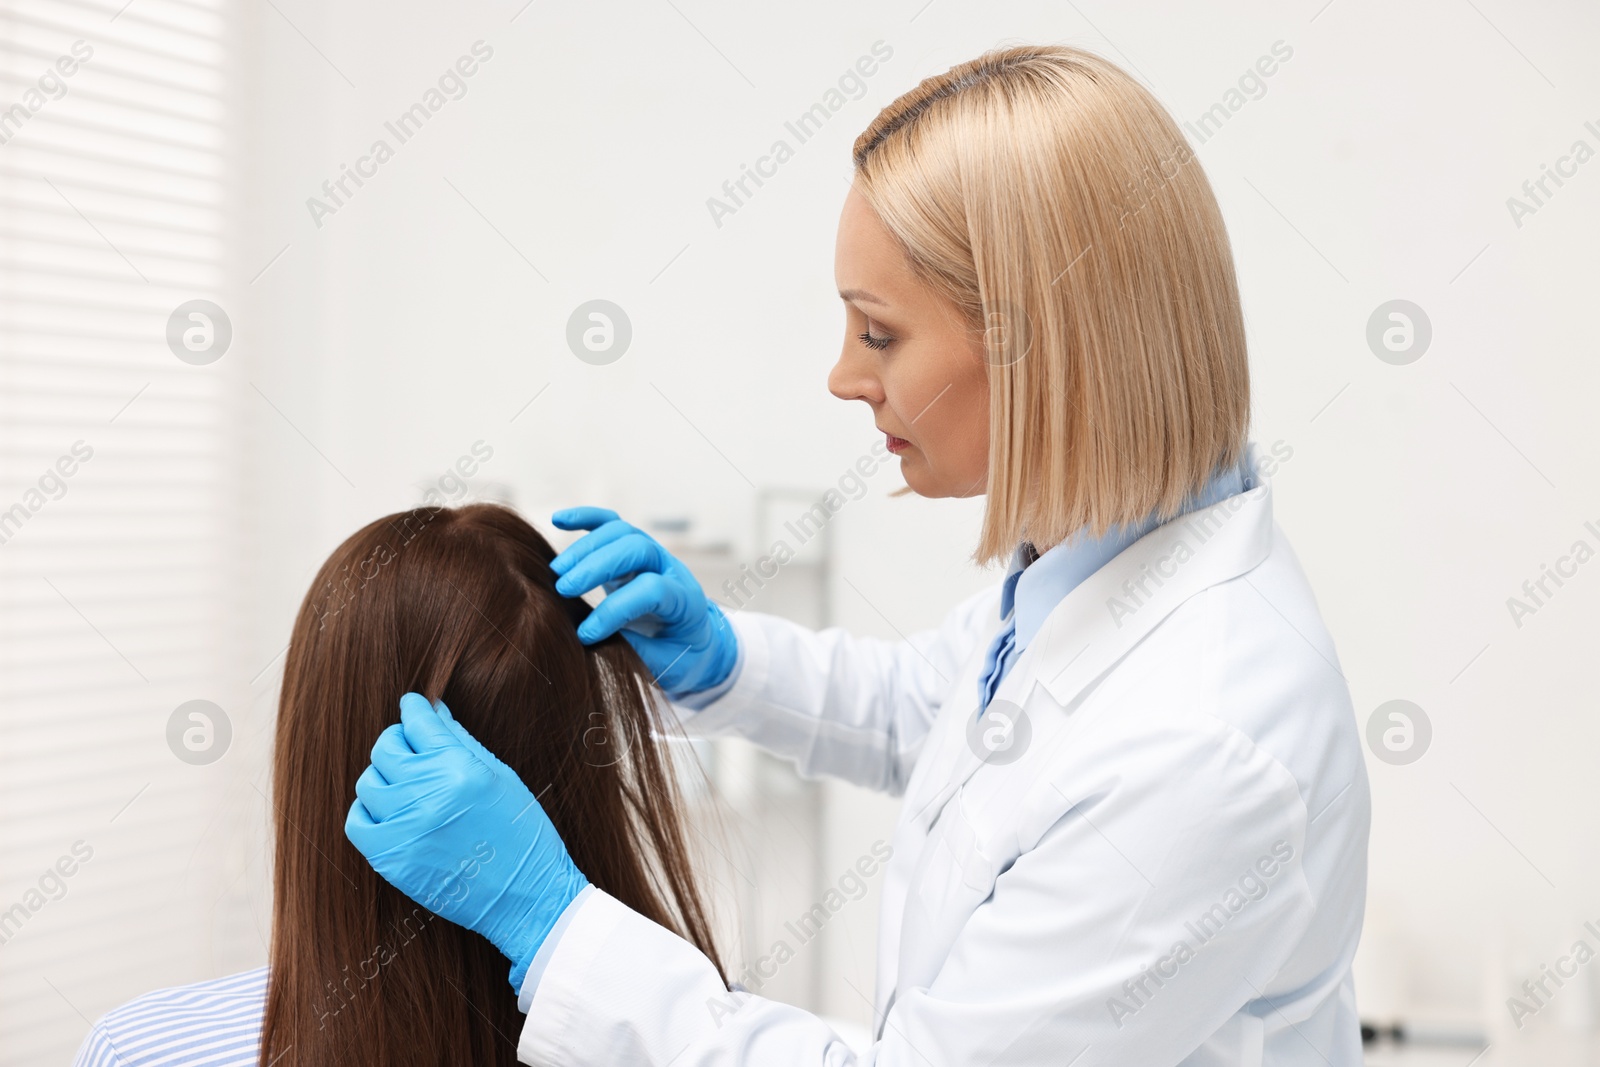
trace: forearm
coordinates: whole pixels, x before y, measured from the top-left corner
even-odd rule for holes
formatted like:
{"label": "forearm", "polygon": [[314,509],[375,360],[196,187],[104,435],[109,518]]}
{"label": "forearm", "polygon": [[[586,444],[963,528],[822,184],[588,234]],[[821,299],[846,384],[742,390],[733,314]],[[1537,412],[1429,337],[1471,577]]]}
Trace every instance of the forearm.
{"label": "forearm", "polygon": [[517,1051],[522,1063],[541,1065],[591,1064],[633,1067],[756,1064],[805,1064],[817,1067],[845,1067],[856,1062],[854,1053],[823,1021],[801,1010],[744,993],[730,993],[713,965],[695,946],[597,890],[561,937],[529,1008]]}
{"label": "forearm", "polygon": [[815,631],[779,617],[744,611],[731,616],[741,653],[731,685],[713,699],[693,698],[678,702],[685,728],[695,736],[740,736],[794,762],[802,775],[840,778],[871,789],[897,795],[904,790],[907,777],[941,703],[975,643],[975,624],[983,606],[982,595],[963,603],[940,628],[919,632],[899,642],[852,635],[838,627]]}

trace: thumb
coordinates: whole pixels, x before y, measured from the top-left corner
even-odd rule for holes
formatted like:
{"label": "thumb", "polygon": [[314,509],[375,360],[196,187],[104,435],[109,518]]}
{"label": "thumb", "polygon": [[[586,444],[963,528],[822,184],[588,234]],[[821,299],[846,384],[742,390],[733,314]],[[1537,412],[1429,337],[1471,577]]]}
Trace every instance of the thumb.
{"label": "thumb", "polygon": [[439,718],[443,720],[446,726],[460,745],[464,747],[476,758],[490,767],[495,768],[502,766],[502,762],[475,738],[451,713],[446,705],[441,700],[436,706]]}
{"label": "thumb", "polygon": [[619,631],[651,672],[652,679],[657,686],[665,689],[671,687],[670,679],[680,679],[693,665],[694,657],[690,652],[690,648],[684,641],[645,635],[625,629]]}
{"label": "thumb", "polygon": [[421,754],[437,749],[459,747],[461,743],[431,704],[420,693],[408,692],[400,698],[401,721],[406,740],[414,752]]}

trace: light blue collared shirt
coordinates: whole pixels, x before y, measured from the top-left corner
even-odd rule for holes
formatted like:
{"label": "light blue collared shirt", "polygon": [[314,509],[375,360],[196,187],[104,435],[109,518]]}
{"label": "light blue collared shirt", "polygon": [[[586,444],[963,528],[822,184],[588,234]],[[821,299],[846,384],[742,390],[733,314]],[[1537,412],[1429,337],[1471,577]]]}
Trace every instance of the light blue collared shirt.
{"label": "light blue collared shirt", "polygon": [[[1038,556],[1026,541],[1016,547],[1002,585],[1000,609],[1004,625],[989,646],[979,684],[980,716],[986,709],[1012,665],[1031,642],[1051,611],[1076,587],[1136,541],[1160,525],[1154,514],[1135,525],[1113,527],[1100,539],[1085,538],[1081,531]],[[1215,475],[1202,492],[1190,499],[1180,514],[1211,506],[1252,486],[1247,458]]]}

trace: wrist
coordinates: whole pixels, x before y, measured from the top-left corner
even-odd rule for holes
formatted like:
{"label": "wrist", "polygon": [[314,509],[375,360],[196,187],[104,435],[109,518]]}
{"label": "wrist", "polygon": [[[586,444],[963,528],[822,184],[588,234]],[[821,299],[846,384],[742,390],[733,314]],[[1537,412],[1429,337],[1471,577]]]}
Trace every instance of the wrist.
{"label": "wrist", "polygon": [[738,662],[738,643],[735,631],[724,613],[713,603],[708,603],[708,615],[706,629],[708,636],[706,649],[696,660],[697,668],[679,684],[670,687],[662,685],[670,698],[677,699],[713,689],[727,681]]}
{"label": "wrist", "polygon": [[501,937],[491,939],[512,964],[510,979],[514,989],[520,989],[529,967],[567,909],[590,883],[568,859],[562,871],[545,886],[523,909],[519,919],[508,926]]}
{"label": "wrist", "polygon": [[732,672],[738,659],[738,645],[737,636],[729,619],[714,603],[708,606],[712,614],[711,621],[714,645],[715,659],[712,676],[702,688],[711,688],[726,681]]}
{"label": "wrist", "polygon": [[600,891],[591,883],[586,885],[568,906],[563,910],[552,929],[531,958],[531,964],[524,969],[513,964],[509,977],[518,996],[518,1009],[526,1014],[531,1008],[531,1003],[536,992],[569,930],[574,924],[588,899]]}
{"label": "wrist", "polygon": [[514,991],[520,994],[526,980],[526,976],[533,962],[544,942],[542,937],[537,943],[530,946],[520,959],[513,959],[508,978]]}

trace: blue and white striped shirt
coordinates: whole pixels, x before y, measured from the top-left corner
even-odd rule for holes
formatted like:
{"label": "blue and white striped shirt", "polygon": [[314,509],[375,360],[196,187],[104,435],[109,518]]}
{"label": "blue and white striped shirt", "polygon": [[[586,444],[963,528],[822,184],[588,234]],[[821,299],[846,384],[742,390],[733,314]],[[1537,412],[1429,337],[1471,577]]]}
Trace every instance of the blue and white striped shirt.
{"label": "blue and white striped shirt", "polygon": [[268,967],[264,967],[217,979],[149,992],[111,1011],[94,1024],[79,1051],[73,1067],[256,1067],[266,998]]}

